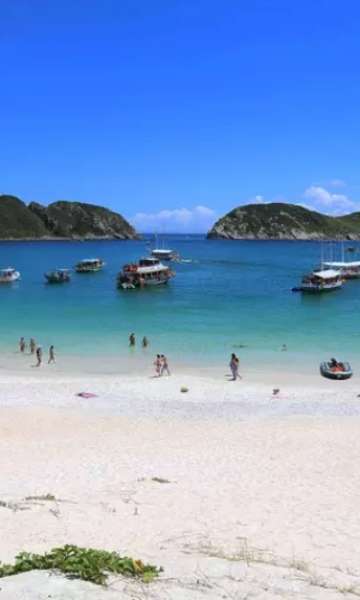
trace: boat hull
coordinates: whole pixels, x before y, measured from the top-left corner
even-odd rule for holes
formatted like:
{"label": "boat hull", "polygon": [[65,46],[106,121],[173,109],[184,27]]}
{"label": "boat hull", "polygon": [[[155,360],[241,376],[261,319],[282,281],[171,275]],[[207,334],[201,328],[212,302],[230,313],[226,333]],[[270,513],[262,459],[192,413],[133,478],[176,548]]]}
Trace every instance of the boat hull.
{"label": "boat hull", "polygon": [[19,272],[15,272],[11,277],[1,277],[0,275],[0,284],[5,284],[12,283],[20,279],[20,274]]}
{"label": "boat hull", "polygon": [[352,377],[353,373],[352,369],[349,363],[346,362],[342,363],[345,370],[339,371],[332,370],[332,369],[329,363],[324,361],[320,366],[320,372],[323,377],[334,380],[344,380],[348,379]]}

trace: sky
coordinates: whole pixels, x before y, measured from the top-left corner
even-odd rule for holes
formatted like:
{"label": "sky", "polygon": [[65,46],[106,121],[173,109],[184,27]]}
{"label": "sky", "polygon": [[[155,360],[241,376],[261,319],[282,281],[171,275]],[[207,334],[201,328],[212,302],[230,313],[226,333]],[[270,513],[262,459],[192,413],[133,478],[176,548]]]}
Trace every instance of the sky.
{"label": "sky", "polygon": [[359,142],[360,138],[360,2],[353,0],[123,0],[0,0],[0,133],[0,193],[15,194],[27,202],[34,200],[45,204],[62,199],[96,203],[120,212],[141,231],[173,232],[177,231],[206,232],[216,219],[240,204],[279,201],[297,203],[332,215],[360,210]]}

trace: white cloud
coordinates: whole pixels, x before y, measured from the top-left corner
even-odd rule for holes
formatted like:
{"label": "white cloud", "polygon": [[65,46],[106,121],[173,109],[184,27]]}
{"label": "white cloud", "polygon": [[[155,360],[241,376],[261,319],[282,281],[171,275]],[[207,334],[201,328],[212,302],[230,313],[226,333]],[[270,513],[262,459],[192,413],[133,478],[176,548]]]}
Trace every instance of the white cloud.
{"label": "white cloud", "polygon": [[311,201],[313,208],[320,210],[321,209],[331,214],[343,214],[356,209],[357,205],[349,198],[344,194],[338,194],[330,192],[328,190],[321,186],[312,185],[306,189],[303,195],[305,198]]}
{"label": "white cloud", "polygon": [[340,179],[339,179],[336,178],[329,181],[329,186],[336,188],[342,188],[346,187],[346,182]]}
{"label": "white cloud", "polygon": [[137,229],[142,232],[176,232],[199,233],[206,232],[214,223],[216,219],[216,214],[214,210],[208,207],[202,205],[198,205],[191,209],[184,208],[172,209],[165,209],[155,213],[151,213],[139,212],[130,220]]}

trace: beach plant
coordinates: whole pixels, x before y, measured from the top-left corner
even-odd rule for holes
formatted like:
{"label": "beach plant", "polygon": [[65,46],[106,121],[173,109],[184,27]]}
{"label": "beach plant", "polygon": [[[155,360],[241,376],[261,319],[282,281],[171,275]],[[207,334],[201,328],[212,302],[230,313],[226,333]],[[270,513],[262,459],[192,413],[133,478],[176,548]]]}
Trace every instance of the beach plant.
{"label": "beach plant", "polygon": [[115,574],[136,578],[148,583],[158,576],[163,569],[129,557],[122,557],[118,553],[88,548],[83,548],[73,545],[66,545],[62,547],[55,548],[44,554],[22,552],[16,556],[14,564],[0,564],[0,578],[34,570],[53,570],[58,571],[69,577],[91,582],[105,587],[109,574]]}

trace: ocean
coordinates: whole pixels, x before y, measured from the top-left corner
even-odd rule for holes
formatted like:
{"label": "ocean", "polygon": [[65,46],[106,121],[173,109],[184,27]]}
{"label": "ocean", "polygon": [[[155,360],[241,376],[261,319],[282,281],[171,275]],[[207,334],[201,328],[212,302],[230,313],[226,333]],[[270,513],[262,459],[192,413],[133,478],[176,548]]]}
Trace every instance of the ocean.
{"label": "ocean", "polygon": [[[191,366],[227,364],[230,353],[234,351],[248,364],[257,365],[260,361],[274,367],[288,364],[289,368],[316,362],[333,355],[344,360],[357,360],[360,352],[360,281],[348,281],[342,290],[318,296],[307,296],[291,292],[291,288],[299,283],[300,277],[320,262],[321,244],[314,242],[259,241],[237,241],[208,240],[198,235],[173,235],[166,238],[166,244],[177,250],[186,262],[173,265],[177,276],[166,286],[141,290],[117,290],[115,277],[123,264],[134,261],[148,252],[147,238],[141,241],[47,242],[0,242],[0,266],[15,266],[21,273],[21,280],[13,284],[0,286],[0,348],[7,353],[16,350],[19,337],[33,337],[45,347],[54,343],[59,355],[88,357],[121,357],[129,353],[128,338],[130,332],[134,332],[139,343],[144,334],[150,339],[151,353],[164,352],[175,361]],[[45,283],[43,272],[58,267],[72,267],[79,259],[97,256],[106,260],[105,270],[94,274],[73,274],[70,284],[50,285]],[[283,344],[287,345],[287,353],[280,351]]]}

